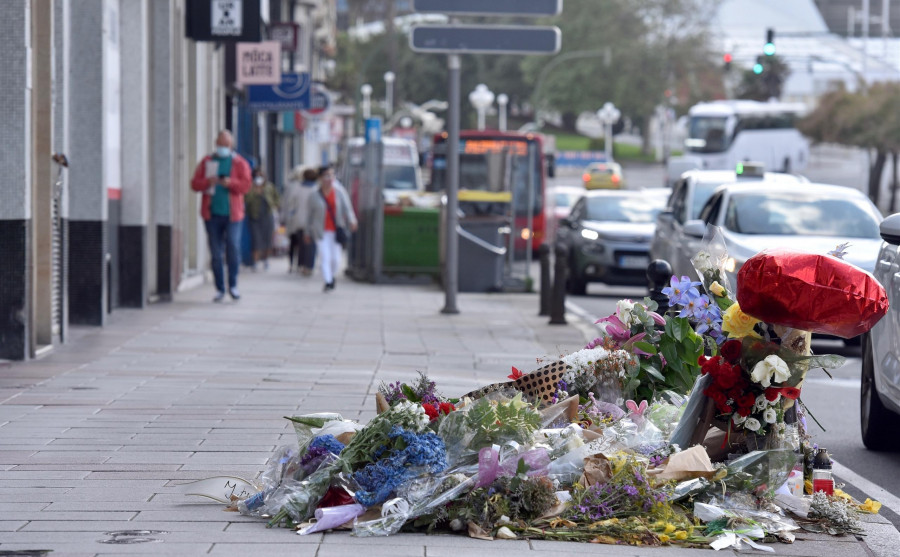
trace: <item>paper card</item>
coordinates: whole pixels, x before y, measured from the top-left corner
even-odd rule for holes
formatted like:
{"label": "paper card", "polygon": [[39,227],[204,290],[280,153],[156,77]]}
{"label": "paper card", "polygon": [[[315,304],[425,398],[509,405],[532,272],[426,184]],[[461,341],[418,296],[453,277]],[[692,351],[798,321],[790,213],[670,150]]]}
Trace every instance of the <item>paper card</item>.
{"label": "paper card", "polygon": [[217,476],[181,485],[180,490],[186,495],[195,495],[209,498],[224,504],[230,504],[236,500],[244,499],[260,490],[252,483],[242,478],[231,476]]}
{"label": "paper card", "polygon": [[219,165],[218,161],[214,160],[207,160],[205,168],[205,178],[214,178],[218,176],[218,171]]}

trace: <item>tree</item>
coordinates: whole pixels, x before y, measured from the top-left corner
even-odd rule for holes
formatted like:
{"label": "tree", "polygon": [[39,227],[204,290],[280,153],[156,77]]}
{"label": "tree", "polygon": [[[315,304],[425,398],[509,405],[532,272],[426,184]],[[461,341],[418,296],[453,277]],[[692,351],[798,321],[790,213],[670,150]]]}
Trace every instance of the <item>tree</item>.
{"label": "tree", "polygon": [[[553,108],[575,115],[584,111],[596,111],[605,101],[611,101],[638,126],[643,126],[653,114],[656,106],[675,98],[675,107],[683,111],[698,99],[723,95],[720,73],[713,62],[708,35],[709,20],[717,6],[698,0],[602,0],[587,2],[566,2],[563,13],[549,21],[560,27],[563,37],[562,57],[576,51],[591,50],[595,55],[558,65],[548,72],[542,72],[554,60],[543,57],[528,57],[522,63],[526,81],[533,83],[538,97],[534,101],[538,108]],[[675,95],[667,98],[666,90]]]}
{"label": "tree", "polygon": [[[879,205],[881,180],[888,153],[896,160],[900,151],[900,83],[876,83],[866,89],[850,93],[842,86],[829,92],[822,96],[816,109],[798,124],[798,129],[816,142],[828,142],[874,150],[875,156],[869,169],[868,184],[868,195],[874,204]],[[896,208],[897,175],[895,170],[892,183],[891,211]]]}
{"label": "tree", "polygon": [[790,73],[790,69],[779,56],[773,55],[762,58],[760,62],[763,68],[762,74],[753,73],[752,69],[748,69],[743,72],[735,93],[736,98],[766,101],[771,98],[781,98],[783,85]]}

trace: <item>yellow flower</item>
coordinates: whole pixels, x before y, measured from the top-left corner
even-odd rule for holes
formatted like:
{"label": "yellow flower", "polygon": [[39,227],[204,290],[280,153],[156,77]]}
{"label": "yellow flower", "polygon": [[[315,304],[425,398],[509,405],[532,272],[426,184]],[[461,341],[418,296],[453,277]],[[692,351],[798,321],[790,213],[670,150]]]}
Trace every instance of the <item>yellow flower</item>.
{"label": "yellow flower", "polygon": [[867,498],[865,502],[858,507],[861,511],[873,514],[877,514],[879,511],[882,505],[880,502]]}
{"label": "yellow flower", "polygon": [[746,336],[750,336],[756,338],[762,338],[752,330],[759,320],[742,312],[738,303],[735,303],[723,312],[723,319],[722,330],[728,334],[729,338],[741,338]]}
{"label": "yellow flower", "polygon": [[664,528],[664,532],[665,534],[669,534],[675,531],[676,527],[670,523],[667,523]]}
{"label": "yellow flower", "polygon": [[834,497],[839,497],[848,501],[852,502],[852,498],[850,495],[843,491],[839,489],[834,489],[833,494]]}
{"label": "yellow flower", "polygon": [[683,530],[679,530],[675,532],[675,539],[680,540],[686,540],[688,536],[687,532]]}
{"label": "yellow flower", "polygon": [[807,494],[812,494],[813,492],[813,485],[811,480],[805,480],[804,483],[804,492]]}
{"label": "yellow flower", "polygon": [[666,534],[662,534],[658,536],[661,543],[667,543],[669,542],[671,538],[667,535]]}
{"label": "yellow flower", "polygon": [[709,289],[712,294],[719,297],[723,297],[725,294],[725,288],[721,284],[714,280],[710,285]]}

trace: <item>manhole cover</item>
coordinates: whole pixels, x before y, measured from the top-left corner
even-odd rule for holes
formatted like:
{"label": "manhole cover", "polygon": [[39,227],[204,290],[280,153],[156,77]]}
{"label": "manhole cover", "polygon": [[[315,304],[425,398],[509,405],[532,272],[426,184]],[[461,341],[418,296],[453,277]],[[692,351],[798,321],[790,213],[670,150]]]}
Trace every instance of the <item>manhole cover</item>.
{"label": "manhole cover", "polygon": [[53,550],[0,550],[0,556],[5,557],[43,557]]}
{"label": "manhole cover", "polygon": [[123,537],[119,538],[113,538],[105,540],[98,540],[99,543],[110,544],[133,544],[146,543],[161,542],[162,540],[156,538],[138,537]]}

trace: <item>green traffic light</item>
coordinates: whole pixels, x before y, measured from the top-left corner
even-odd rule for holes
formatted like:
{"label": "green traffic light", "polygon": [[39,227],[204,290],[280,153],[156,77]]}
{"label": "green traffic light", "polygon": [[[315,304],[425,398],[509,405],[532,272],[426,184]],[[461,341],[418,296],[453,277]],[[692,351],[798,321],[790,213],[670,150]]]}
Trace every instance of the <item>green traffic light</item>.
{"label": "green traffic light", "polygon": [[763,51],[765,55],[770,56],[771,56],[775,54],[775,46],[773,43],[769,42],[764,45]]}
{"label": "green traffic light", "polygon": [[753,67],[753,72],[758,75],[763,73],[763,65],[760,63],[756,63]]}

